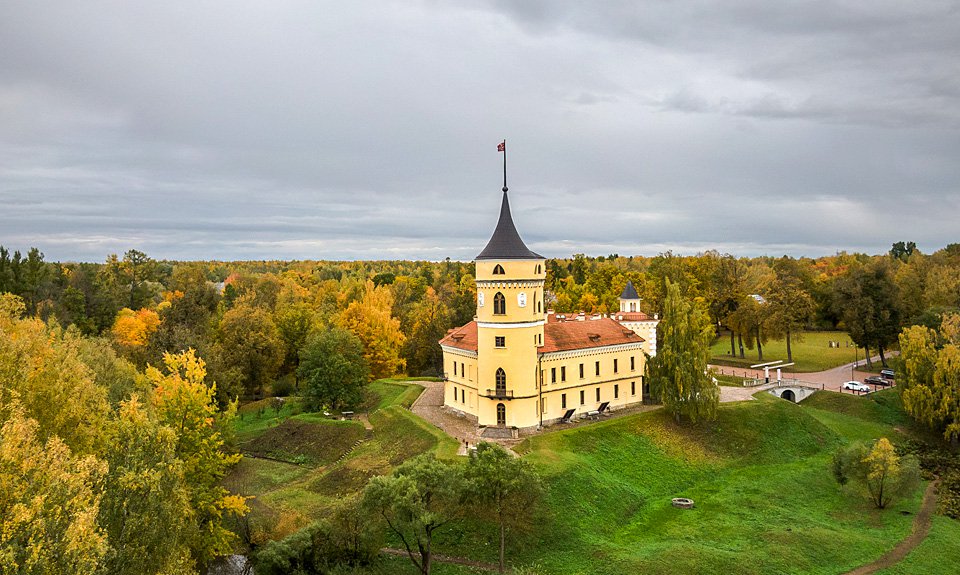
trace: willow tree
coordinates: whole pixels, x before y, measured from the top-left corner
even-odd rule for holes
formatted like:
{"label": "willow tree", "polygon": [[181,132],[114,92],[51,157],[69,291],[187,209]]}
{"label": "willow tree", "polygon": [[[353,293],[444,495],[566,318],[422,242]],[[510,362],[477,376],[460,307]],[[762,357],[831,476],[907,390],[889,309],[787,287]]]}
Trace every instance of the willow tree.
{"label": "willow tree", "polygon": [[705,310],[681,295],[679,285],[666,280],[666,290],[663,305],[663,317],[658,326],[658,353],[648,365],[653,390],[663,403],[666,410],[679,422],[685,417],[693,422],[714,419],[719,401],[719,388],[707,373],[710,345],[713,334],[713,327]]}

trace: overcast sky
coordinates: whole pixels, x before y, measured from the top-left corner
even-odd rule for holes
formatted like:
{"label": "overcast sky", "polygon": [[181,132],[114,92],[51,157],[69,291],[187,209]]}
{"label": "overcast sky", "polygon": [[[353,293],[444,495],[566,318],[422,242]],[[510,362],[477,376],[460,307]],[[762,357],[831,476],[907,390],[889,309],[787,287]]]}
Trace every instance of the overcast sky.
{"label": "overcast sky", "polygon": [[13,248],[39,247],[49,260],[98,261],[135,247],[158,259],[472,259],[483,248],[497,221],[503,162],[496,143],[507,139],[510,196],[515,222],[529,247],[549,257],[588,254],[652,255],[670,249],[687,255],[710,248],[739,255],[829,255],[841,250],[884,253],[895,240],[913,240],[926,253],[960,240],[960,3],[931,1],[795,2],[586,2],[578,0],[158,2],[6,0],[0,3],[0,244]]}

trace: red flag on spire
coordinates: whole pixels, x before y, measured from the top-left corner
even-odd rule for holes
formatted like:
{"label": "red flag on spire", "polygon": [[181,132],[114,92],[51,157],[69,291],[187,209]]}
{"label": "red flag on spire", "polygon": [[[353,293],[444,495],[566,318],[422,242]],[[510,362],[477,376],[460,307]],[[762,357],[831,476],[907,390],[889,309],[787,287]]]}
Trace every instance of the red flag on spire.
{"label": "red flag on spire", "polygon": [[505,141],[504,141],[500,143],[497,145],[498,152],[505,152]]}

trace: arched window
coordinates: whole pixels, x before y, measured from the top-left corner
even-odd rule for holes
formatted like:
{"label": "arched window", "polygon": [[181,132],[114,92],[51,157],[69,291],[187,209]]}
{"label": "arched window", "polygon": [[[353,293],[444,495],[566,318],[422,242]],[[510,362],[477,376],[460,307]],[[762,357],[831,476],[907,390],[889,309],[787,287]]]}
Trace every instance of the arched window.
{"label": "arched window", "polygon": [[504,268],[499,264],[498,264],[494,267],[493,274],[496,275],[504,275],[505,273]]}
{"label": "arched window", "polygon": [[502,368],[498,368],[495,378],[496,384],[496,389],[498,396],[506,391],[506,377],[505,372]]}
{"label": "arched window", "polygon": [[635,302],[631,302],[630,305],[630,311],[632,312],[636,312],[636,304]]}
{"label": "arched window", "polygon": [[497,426],[506,426],[506,413],[505,406],[503,403],[497,404]]}
{"label": "arched window", "polygon": [[501,315],[505,314],[505,299],[504,295],[500,291],[494,297],[494,314]]}
{"label": "arched window", "polygon": [[540,264],[537,264],[535,273],[538,274],[538,275],[542,273],[542,268]]}

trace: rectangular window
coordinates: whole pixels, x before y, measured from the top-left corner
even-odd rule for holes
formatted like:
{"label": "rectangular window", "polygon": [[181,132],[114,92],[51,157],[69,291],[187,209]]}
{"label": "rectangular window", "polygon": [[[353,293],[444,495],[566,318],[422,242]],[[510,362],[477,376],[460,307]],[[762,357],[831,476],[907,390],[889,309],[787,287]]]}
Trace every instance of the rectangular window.
{"label": "rectangular window", "polygon": [[556,383],[556,368],[554,367],[555,368],[551,368],[551,383]]}
{"label": "rectangular window", "polygon": [[545,382],[545,371],[543,370],[541,370],[540,375],[540,382],[543,383]]}
{"label": "rectangular window", "polygon": [[620,385],[616,384],[614,386],[614,399],[617,399],[619,396],[619,386]]}
{"label": "rectangular window", "polygon": [[566,398],[566,394],[562,394],[561,397],[561,403],[562,409],[566,409],[567,405]]}
{"label": "rectangular window", "polygon": [[636,382],[631,382],[631,396],[635,396],[636,394]]}
{"label": "rectangular window", "polygon": [[566,381],[566,370],[565,366],[561,366],[561,381],[564,382]]}
{"label": "rectangular window", "polygon": [[462,377],[466,378],[466,373],[465,364],[461,362],[460,366],[461,376]]}
{"label": "rectangular window", "polygon": [[595,372],[596,376],[600,376],[600,363],[598,360],[595,364]]}
{"label": "rectangular window", "polygon": [[585,404],[585,392],[584,390],[580,390],[580,404],[583,405]]}
{"label": "rectangular window", "polygon": [[582,363],[580,364],[579,365],[579,375],[580,379],[583,379],[584,377],[584,364]]}
{"label": "rectangular window", "polygon": [[457,362],[454,361],[453,364],[453,372],[456,377],[457,373],[458,366]]}
{"label": "rectangular window", "polygon": [[505,336],[495,336],[495,347],[500,348],[506,347],[505,346]]}
{"label": "rectangular window", "polygon": [[454,387],[454,401],[457,401],[458,397],[458,388],[456,387]]}
{"label": "rectangular window", "polygon": [[613,359],[613,373],[618,373],[618,359],[614,358],[616,359]]}
{"label": "rectangular window", "polygon": [[596,388],[596,401],[599,402],[600,402],[600,387]]}
{"label": "rectangular window", "polygon": [[635,357],[633,356],[631,356],[630,361],[630,367],[631,371],[634,371],[635,369]]}

